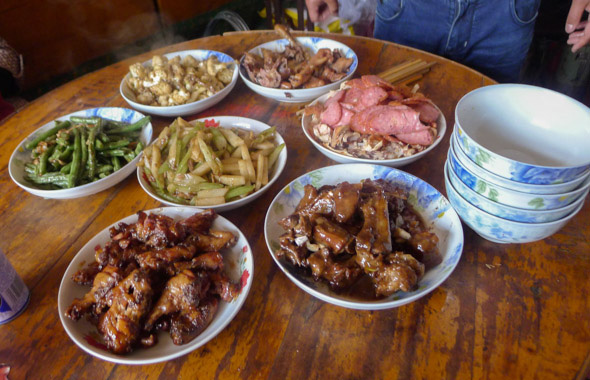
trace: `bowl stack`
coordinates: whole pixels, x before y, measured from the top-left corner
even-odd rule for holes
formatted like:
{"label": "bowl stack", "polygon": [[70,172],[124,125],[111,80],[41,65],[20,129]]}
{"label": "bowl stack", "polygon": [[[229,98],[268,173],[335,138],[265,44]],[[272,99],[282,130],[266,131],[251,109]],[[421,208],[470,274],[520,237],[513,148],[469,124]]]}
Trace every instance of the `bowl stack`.
{"label": "bowl stack", "polygon": [[445,185],[449,200],[463,221],[477,233],[488,240],[500,243],[523,243],[541,240],[555,233],[580,211],[590,188],[590,109],[577,101],[554,91],[533,86],[513,84],[502,84],[480,88],[465,95],[456,106],[455,123],[445,168]]}

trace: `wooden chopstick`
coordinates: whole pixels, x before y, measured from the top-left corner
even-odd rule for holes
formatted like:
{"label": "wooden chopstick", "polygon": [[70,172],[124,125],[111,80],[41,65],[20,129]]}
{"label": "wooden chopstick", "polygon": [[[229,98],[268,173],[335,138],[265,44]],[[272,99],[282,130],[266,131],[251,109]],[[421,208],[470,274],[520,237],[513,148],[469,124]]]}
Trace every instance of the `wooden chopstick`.
{"label": "wooden chopstick", "polygon": [[436,62],[430,62],[428,63],[420,59],[414,59],[416,60],[407,61],[392,67],[383,71],[377,75],[388,82],[395,84],[399,83],[404,84],[413,82],[422,78],[425,73],[427,73]]}
{"label": "wooden chopstick", "polygon": [[415,59],[417,60],[403,62],[403,63],[396,65],[378,74],[378,76],[383,77],[381,78],[386,77],[401,70],[411,67],[422,62],[420,59]]}

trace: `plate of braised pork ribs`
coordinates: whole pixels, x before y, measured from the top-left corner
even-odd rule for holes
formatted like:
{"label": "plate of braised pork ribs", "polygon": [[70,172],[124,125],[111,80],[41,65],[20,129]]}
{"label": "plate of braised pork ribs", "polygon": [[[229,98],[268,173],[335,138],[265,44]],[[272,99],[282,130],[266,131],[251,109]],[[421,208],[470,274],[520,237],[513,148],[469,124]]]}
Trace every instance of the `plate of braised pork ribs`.
{"label": "plate of braised pork ribs", "polygon": [[375,310],[393,308],[416,300],[434,290],[451,274],[459,261],[463,247],[463,233],[460,219],[444,196],[429,184],[414,176],[391,167],[365,164],[341,164],[325,167],[308,173],[294,180],[279,193],[269,207],[265,222],[265,235],[268,248],[275,262],[289,279],[309,294],[331,304],[352,309]]}
{"label": "plate of braised pork ribs", "polygon": [[124,364],[148,364],[169,360],[191,352],[209,341],[225,328],[236,315],[245,301],[252,283],[253,259],[250,247],[245,237],[233,224],[210,209],[204,210],[187,207],[166,207],[136,213],[121,220],[104,229],[94,237],[78,252],[65,272],[58,294],[58,308],[62,324],[70,338],[87,353],[107,361]]}

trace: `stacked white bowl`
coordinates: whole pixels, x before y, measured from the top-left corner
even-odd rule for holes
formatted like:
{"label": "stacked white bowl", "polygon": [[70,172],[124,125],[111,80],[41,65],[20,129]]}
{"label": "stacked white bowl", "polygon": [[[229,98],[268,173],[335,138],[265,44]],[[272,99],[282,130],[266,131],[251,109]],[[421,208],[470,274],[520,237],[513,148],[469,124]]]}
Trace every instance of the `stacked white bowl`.
{"label": "stacked white bowl", "polygon": [[484,239],[499,243],[525,243],[543,239],[558,231],[581,210],[590,189],[590,109],[581,103],[562,94],[540,87],[516,84],[500,84],[480,88],[467,94],[458,102],[455,112],[455,123],[445,168],[445,185],[449,200],[463,221]]}

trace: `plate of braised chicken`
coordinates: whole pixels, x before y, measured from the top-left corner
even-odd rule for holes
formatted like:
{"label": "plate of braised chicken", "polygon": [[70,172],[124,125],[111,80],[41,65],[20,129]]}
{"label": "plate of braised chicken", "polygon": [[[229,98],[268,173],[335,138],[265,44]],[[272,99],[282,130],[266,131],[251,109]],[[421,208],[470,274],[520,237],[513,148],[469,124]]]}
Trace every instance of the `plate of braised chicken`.
{"label": "plate of braised chicken", "polygon": [[393,85],[374,75],[365,75],[343,83],[340,89],[321,96],[304,108],[302,118],[303,131],[307,137],[318,150],[328,157],[340,163],[370,163],[398,167],[415,161],[436,147],[442,139],[446,131],[446,120],[439,108],[423,94],[403,85]]}
{"label": "plate of braised chicken", "polygon": [[419,299],[438,287],[453,271],[460,259],[463,247],[463,233],[460,219],[446,198],[433,187],[419,178],[391,167],[366,164],[340,164],[315,170],[294,180],[279,193],[269,207],[265,221],[265,238],[272,257],[281,270],[299,287],[311,295],[331,304],[354,309],[375,310],[393,308]]}
{"label": "plate of braised chicken", "polygon": [[59,289],[58,306],[61,321],[69,337],[87,353],[107,361],[125,364],[148,364],[169,360],[191,352],[215,337],[236,315],[245,301],[252,283],[253,259],[250,247],[245,237],[233,224],[210,209],[204,210],[187,207],[166,207],[137,213],[121,220],[104,229],[87,243],[74,258],[65,273]]}
{"label": "plate of braised chicken", "polygon": [[268,42],[260,45],[246,52],[240,59],[239,73],[246,85],[260,95],[283,102],[307,102],[315,99],[321,95],[339,87],[341,83],[352,77],[358,65],[358,59],[354,51],[344,44],[334,40],[317,37],[293,37],[285,26],[278,24],[275,29],[282,39]]}

